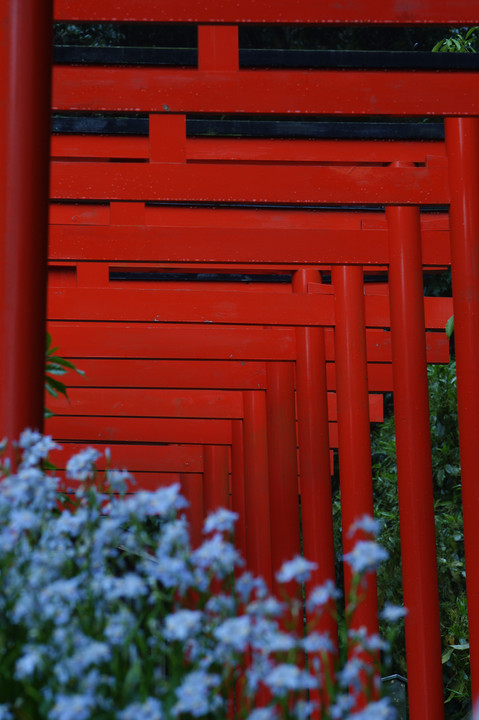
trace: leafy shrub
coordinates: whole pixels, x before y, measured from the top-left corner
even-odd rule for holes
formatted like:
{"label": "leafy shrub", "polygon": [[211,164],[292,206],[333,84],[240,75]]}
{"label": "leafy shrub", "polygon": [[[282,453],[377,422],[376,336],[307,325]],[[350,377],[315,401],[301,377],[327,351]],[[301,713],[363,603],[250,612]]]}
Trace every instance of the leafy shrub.
{"label": "leafy shrub", "polygon": [[[445,365],[433,365],[428,368],[432,461],[435,504],[436,539],[437,550],[444,682],[447,717],[453,720],[463,720],[470,705],[470,681],[468,643],[467,610],[461,493],[456,388],[456,370],[455,361]],[[391,415],[372,436],[372,450],[374,473],[375,513],[383,522],[384,529],[379,538],[381,543],[389,551],[389,560],[382,565],[378,573],[378,584],[382,601],[398,603],[402,598],[400,545],[394,417]],[[395,672],[406,674],[403,629],[398,626],[395,630],[396,635],[391,641]]]}

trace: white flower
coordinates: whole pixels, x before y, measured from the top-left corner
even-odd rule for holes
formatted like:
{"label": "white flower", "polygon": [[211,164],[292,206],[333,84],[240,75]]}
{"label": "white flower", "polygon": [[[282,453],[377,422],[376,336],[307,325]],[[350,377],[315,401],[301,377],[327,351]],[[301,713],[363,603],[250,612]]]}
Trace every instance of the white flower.
{"label": "white flower", "polygon": [[250,640],[252,628],[251,623],[251,619],[247,616],[241,616],[225,619],[214,631],[214,637],[224,645],[231,648],[235,651],[240,653],[244,652],[247,648]]}
{"label": "white flower", "polygon": [[190,547],[190,542],[188,526],[185,516],[179,519],[171,521],[164,526],[161,537],[158,549],[156,554],[174,555],[184,551],[189,551]]}
{"label": "white flower", "polygon": [[254,616],[273,617],[280,617],[284,612],[286,605],[275,598],[271,596],[269,596],[262,599],[256,600],[249,603],[246,609],[247,613]]}
{"label": "white flower", "polygon": [[164,633],[167,640],[180,641],[182,642],[191,637],[197,634],[201,626],[202,615],[201,611],[196,611],[185,609],[166,616],[165,621]]}
{"label": "white flower", "polygon": [[253,661],[246,671],[247,687],[250,694],[257,692],[260,682],[264,682],[265,677],[273,670],[274,666],[270,658],[260,653],[255,653],[253,656]]}
{"label": "white flower", "polygon": [[342,670],[338,674],[338,678],[342,686],[346,688],[351,686],[357,691],[361,690],[362,681],[362,677],[365,667],[363,662],[358,657],[354,657],[347,661]]}
{"label": "white flower", "polygon": [[55,704],[50,711],[49,719],[54,720],[88,720],[92,717],[91,713],[95,706],[95,700],[91,695],[79,694],[68,695],[61,693],[56,698]]}
{"label": "white flower", "polygon": [[106,480],[108,484],[112,491],[117,493],[124,494],[127,489],[127,483],[135,483],[133,476],[126,470],[112,469],[106,471]]}
{"label": "white flower", "polygon": [[134,628],[136,623],[135,617],[131,611],[124,607],[121,607],[119,611],[113,615],[110,616],[106,627],[104,633],[105,638],[114,646],[117,645],[122,645]]}
{"label": "white flower", "polygon": [[109,581],[107,586],[105,583],[105,589],[108,600],[112,600],[122,598],[134,598],[146,594],[148,589],[143,579],[131,571],[120,577],[114,577],[104,578]]}
{"label": "white flower", "polygon": [[364,625],[357,629],[352,629],[348,631],[348,637],[356,643],[355,652],[360,653],[362,649],[371,652],[380,650],[383,651],[390,649],[388,643],[381,638],[378,634],[369,634],[367,629]]}
{"label": "white flower", "polygon": [[353,696],[348,694],[341,694],[336,697],[335,703],[331,707],[331,718],[334,720],[339,720],[345,716],[345,713],[349,712],[355,704],[355,700]]}
{"label": "white flower", "polygon": [[387,603],[385,603],[384,607],[381,613],[381,617],[388,622],[395,622],[400,619],[404,618],[408,612],[407,608],[402,606],[398,606]]}
{"label": "white flower", "polygon": [[232,532],[234,528],[234,525],[238,518],[238,514],[224,508],[221,508],[216,511],[208,515],[204,523],[203,529],[203,533],[208,534],[212,532]]}
{"label": "white flower", "polygon": [[294,559],[285,562],[276,574],[277,581],[284,584],[294,580],[301,583],[309,580],[312,570],[316,570],[318,566],[317,563],[311,562],[300,556],[296,556]]}
{"label": "white flower", "polygon": [[95,471],[94,463],[101,455],[96,449],[89,447],[68,459],[66,466],[66,477],[81,481],[85,481],[93,476]]}
{"label": "white flower", "polygon": [[276,622],[262,618],[256,620],[254,627],[254,631],[252,635],[251,643],[253,647],[258,649],[265,654],[270,654],[278,652],[287,652],[293,649],[297,646],[297,641],[293,636],[279,630]]}
{"label": "white flower", "polygon": [[307,600],[307,609],[312,610],[317,609],[326,605],[330,600],[334,600],[341,597],[341,592],[336,587],[332,580],[328,579],[321,585],[314,588],[311,592]]}
{"label": "white flower", "polygon": [[300,642],[304,650],[309,653],[318,652],[326,652],[331,653],[335,652],[335,648],[328,633],[323,633],[311,632]]}
{"label": "white flower", "polygon": [[220,594],[218,595],[212,595],[208,600],[205,606],[205,610],[207,613],[216,615],[222,617],[227,617],[235,614],[236,606],[235,598],[229,595]]}
{"label": "white flower", "polygon": [[31,677],[42,662],[43,661],[42,648],[28,645],[23,647],[24,654],[18,660],[15,667],[15,677],[20,680]]}
{"label": "white flower", "polygon": [[19,532],[26,530],[35,531],[41,524],[41,518],[36,513],[26,509],[19,509],[12,512],[10,520],[11,525]]}
{"label": "white flower", "polygon": [[41,460],[46,458],[51,450],[56,449],[60,449],[60,446],[55,443],[50,436],[42,436],[39,432],[27,430],[21,434],[19,444],[23,450],[21,466],[25,468],[38,465]]}
{"label": "white flower", "polygon": [[390,705],[390,701],[387,697],[375,702],[371,703],[362,710],[351,715],[349,720],[394,720],[396,717],[396,710]]}
{"label": "white flower", "polygon": [[154,578],[160,582],[164,587],[169,588],[176,587],[181,594],[187,589],[193,585],[193,576],[187,565],[186,560],[182,558],[159,555],[156,562],[146,560],[142,565],[142,569],[148,574],[150,578]]}
{"label": "white flower", "polygon": [[195,717],[199,717],[207,714],[218,708],[222,702],[219,696],[215,695],[214,690],[220,685],[220,677],[215,674],[211,674],[201,671],[192,671],[184,679],[181,685],[175,691],[178,701],[172,709],[173,715],[180,715],[189,713]]}
{"label": "white flower", "polygon": [[344,555],[344,559],[350,566],[353,572],[360,574],[371,571],[376,570],[379,564],[387,559],[389,555],[385,549],[374,541],[358,541],[352,551]]}
{"label": "white flower", "polygon": [[136,702],[132,703],[118,713],[117,716],[118,720],[163,720],[163,715],[161,702],[155,698],[149,697],[144,703]]}
{"label": "white flower", "polygon": [[106,663],[111,660],[111,649],[106,643],[92,640],[84,646],[78,649],[65,663],[69,667],[71,677],[80,677],[86,669],[92,666]]}
{"label": "white flower", "polygon": [[274,720],[278,717],[277,710],[273,707],[259,707],[261,708],[256,708],[248,715],[247,720]]}
{"label": "white flower", "polygon": [[233,572],[236,566],[243,564],[242,560],[232,544],[224,540],[223,536],[217,533],[210,539],[203,542],[201,546],[194,551],[191,556],[194,563],[201,569],[213,571],[221,578]]}
{"label": "white flower", "polygon": [[23,449],[27,449],[33,445],[37,443],[42,439],[42,434],[38,431],[34,431],[29,428],[27,428],[21,433],[19,441],[19,446]]}
{"label": "white flower", "polygon": [[294,665],[284,663],[278,665],[265,676],[264,681],[274,695],[281,696],[290,691],[298,691],[316,688],[317,684],[315,678],[305,671]]}
{"label": "white flower", "polygon": [[263,579],[254,576],[249,571],[245,571],[236,581],[235,588],[240,597],[243,602],[248,602],[255,591],[258,597],[265,597],[267,594],[267,588]]}
{"label": "white flower", "polygon": [[299,700],[295,705],[293,709],[293,717],[297,720],[309,720],[314,714],[318,707],[318,703],[313,701]]}
{"label": "white flower", "polygon": [[180,494],[180,483],[176,483],[169,486],[160,488],[154,492],[148,494],[151,505],[148,511],[147,515],[160,515],[164,517],[169,515],[178,510],[186,508],[188,504],[187,500]]}
{"label": "white flower", "polygon": [[348,536],[351,537],[359,530],[377,537],[381,529],[382,524],[379,520],[375,519],[369,515],[365,514],[360,518],[356,520],[351,526],[348,532]]}

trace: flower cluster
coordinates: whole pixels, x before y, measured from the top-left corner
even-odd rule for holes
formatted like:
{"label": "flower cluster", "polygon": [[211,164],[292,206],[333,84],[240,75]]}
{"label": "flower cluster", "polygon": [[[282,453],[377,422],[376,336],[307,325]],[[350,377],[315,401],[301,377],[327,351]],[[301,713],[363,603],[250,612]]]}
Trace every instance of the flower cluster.
{"label": "flower cluster", "polygon": [[[172,720],[179,718],[223,718],[236,716],[256,720],[320,717],[324,720],[394,718],[387,699],[369,698],[369,704],[358,704],[365,667],[364,653],[352,656],[334,676],[329,672],[331,658],[337,657],[335,640],[314,626],[339,595],[331,580],[313,590],[305,604],[310,629],[305,637],[296,618],[293,630],[285,631],[292,616],[291,606],[270,594],[263,580],[244,570],[242,560],[231,541],[236,514],[222,508],[205,519],[203,544],[191,549],[187,522],[182,512],[186,505],[178,485],[125,495],[127,473],[108,470],[99,490],[95,463],[99,454],[91,448],[68,460],[67,476],[81,482],[74,496],[67,497],[59,492],[59,480],[41,469],[53,442],[28,430],[19,441],[24,454],[15,474],[7,474],[0,484],[0,720],[46,718],[53,720]],[[284,564],[277,575],[278,583],[305,582],[315,565],[300,557]],[[357,548],[350,557],[359,574],[383,557],[368,547],[361,564]],[[380,640],[358,630],[353,641],[366,651],[381,648]]]}

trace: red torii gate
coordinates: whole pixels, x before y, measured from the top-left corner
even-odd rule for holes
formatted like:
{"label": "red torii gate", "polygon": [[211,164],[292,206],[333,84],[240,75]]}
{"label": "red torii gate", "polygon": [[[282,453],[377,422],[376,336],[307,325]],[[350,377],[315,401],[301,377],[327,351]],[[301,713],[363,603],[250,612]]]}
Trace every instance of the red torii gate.
{"label": "red torii gate", "polygon": [[[185,165],[182,145],[184,118],[155,118],[150,141],[153,151],[149,166],[117,163],[108,169],[101,163],[91,163],[95,185],[91,176],[84,175],[86,165],[65,163],[56,165],[52,183],[61,182],[67,196],[89,198],[88,191],[96,199],[128,200],[139,190],[141,199],[169,201],[188,200],[206,201],[210,200],[263,201],[285,202],[294,194],[295,202],[394,202],[403,203],[448,202],[446,167],[436,164],[423,168],[402,167],[386,168],[368,168],[314,167],[301,172],[293,164],[284,174],[265,166],[244,167],[244,174],[232,172],[233,168],[213,165]],[[341,443],[342,484],[347,497],[355,498],[354,509],[368,509],[368,477],[370,470],[368,417],[361,408],[365,407],[362,398],[366,391],[364,342],[356,329],[364,326],[362,312],[362,275],[359,268],[345,267],[334,271],[333,276],[341,295],[348,302],[335,304],[344,319],[344,334],[336,328],[336,341],[341,348],[341,337],[349,351],[339,353],[343,366],[341,372],[345,402],[342,407],[343,426],[348,428],[348,443]],[[269,107],[261,84],[267,77],[256,72],[260,93],[256,95],[242,86],[234,55],[234,28],[199,30],[200,50],[199,71],[184,71],[183,78],[191,82],[184,95],[176,97],[176,76],[163,71],[164,84],[156,84],[160,74],[143,73],[143,81],[147,88],[151,80],[151,102],[160,103],[163,92],[179,103],[179,107],[192,111],[232,111],[227,98],[232,96],[227,90],[247,93],[248,102],[234,108],[244,111],[282,112],[284,108],[281,102]],[[430,639],[438,636],[434,629],[438,625],[437,603],[434,599],[434,526],[432,514],[432,487],[422,481],[422,503],[415,503],[413,498],[402,491],[402,517],[414,518],[414,514],[420,506],[422,526],[414,521],[406,525],[409,531],[414,530],[412,544],[408,546],[408,533],[403,543],[405,563],[409,569],[405,571],[405,593],[421,621],[415,626],[415,635],[420,628],[425,634],[416,647],[424,651],[426,634],[429,645],[428,672],[439,677],[438,648]],[[399,216],[389,213],[390,239],[400,235],[402,221],[416,238],[414,263],[415,275],[409,270],[407,280],[413,282],[408,292],[415,294],[416,302],[405,306],[406,316],[395,319],[394,324],[402,327],[403,343],[410,328],[417,328],[416,345],[410,354],[414,364],[408,367],[400,350],[396,367],[406,368],[407,405],[419,398],[422,403],[414,432],[405,438],[398,440],[399,456],[408,441],[408,454],[417,440],[421,440],[421,449],[427,446],[428,434],[424,342],[424,321],[421,317],[422,293],[418,294],[422,272],[419,237],[419,214],[416,209],[405,207]],[[123,96],[119,101],[135,107],[134,91],[130,96],[128,71],[118,73],[114,69],[105,71],[102,78],[93,70],[87,79],[101,81],[105,92],[110,81],[117,82],[121,79]],[[219,295],[195,299],[197,321],[214,319],[225,323]],[[208,85],[203,59],[208,57],[208,43],[227,50],[216,69],[213,86]],[[278,71],[274,81],[280,80],[282,89],[300,78],[300,94],[317,91],[320,86],[310,85],[311,75],[294,73],[291,77]],[[417,476],[400,474],[410,488],[429,475],[427,455],[424,466],[417,468]],[[256,316],[255,309],[245,295],[235,317],[237,321]],[[75,80],[75,74],[64,70],[58,72],[59,85],[70,92]],[[167,126],[169,132],[168,155],[163,157],[158,126],[164,132]],[[429,702],[438,709],[439,703],[438,683],[430,682]],[[312,299],[297,297],[295,310],[312,308]],[[420,112],[421,102],[417,96],[405,112]],[[422,609],[415,603],[417,587],[430,590],[421,597]],[[174,321],[175,317],[162,306],[162,315],[154,319]],[[404,258],[399,256],[398,277],[404,282]],[[103,92],[99,107],[113,109],[109,106],[108,93]],[[394,107],[382,86],[385,97],[380,100],[386,109]],[[350,363],[352,343],[357,343],[357,358],[355,363]],[[217,93],[220,69],[224,74],[221,99]],[[270,322],[273,316],[262,306],[262,322]],[[291,96],[291,101],[299,111],[304,110],[298,97]],[[294,324],[293,312],[288,312],[284,321]],[[74,106],[81,109],[81,87]],[[419,560],[415,546],[419,541],[423,544]],[[402,73],[403,88],[413,90]],[[344,525],[354,518],[347,515],[345,502]],[[455,75],[458,86],[468,78]],[[58,107],[70,102],[60,95]],[[336,182],[343,183],[342,192],[337,193]],[[419,703],[417,693],[413,692],[416,711]],[[356,318],[351,315],[352,307],[360,313]],[[368,79],[379,82],[380,78],[370,74]],[[148,109],[148,94],[143,94],[146,104],[143,109]],[[410,619],[408,628],[411,639],[413,624]],[[337,79],[335,73],[329,73],[329,81]],[[198,106],[198,93],[201,89],[202,99]],[[77,180],[72,180],[71,170],[75,171]],[[397,300],[404,296],[400,287]],[[401,379],[396,379],[396,394]],[[317,109],[313,102],[309,112]],[[411,380],[416,388],[411,393]],[[254,183],[247,182],[254,174]],[[97,312],[93,302],[90,310]],[[111,102],[117,107],[118,98]],[[114,313],[114,302],[109,309]],[[62,293],[66,298],[68,290]],[[395,223],[399,228],[396,234]]]}
{"label": "red torii gate", "polygon": [[[479,606],[479,573],[475,572],[474,553],[479,544],[476,516],[478,501],[475,478],[478,466],[479,382],[477,375],[479,304],[477,266],[479,219],[477,206],[479,129],[476,117],[446,118],[446,145],[448,162],[449,192],[443,167],[425,167],[418,173],[409,168],[354,170],[343,199],[333,193],[326,201],[349,202],[359,188],[363,201],[399,203],[403,206],[388,208],[394,383],[397,425],[406,431],[397,433],[402,523],[406,506],[414,512],[408,527],[415,531],[415,543],[426,533],[426,544],[431,552],[431,521],[424,531],[419,510],[431,505],[426,482],[423,506],[414,495],[420,485],[405,480],[419,470],[418,479],[431,475],[426,453],[423,467],[418,467],[416,446],[423,450],[428,435],[425,381],[424,323],[422,316],[422,263],[420,253],[419,212],[406,204],[428,202],[431,196],[427,186],[436,188],[440,202],[451,202],[451,236],[465,532],[473,687],[474,697],[478,694],[479,619],[473,609]],[[130,68],[101,70],[60,68],[55,72],[54,103],[57,108],[166,110],[180,112],[352,113],[478,115],[475,73],[361,72],[361,84],[355,72],[254,71],[255,83],[251,83],[251,73],[238,70],[234,28],[205,26],[199,29],[199,70],[181,71],[185,89],[179,92],[175,84],[181,73],[168,70],[153,72]],[[275,8],[245,1],[238,7],[223,8],[221,1],[189,5],[187,12],[168,1],[153,9],[146,3],[108,3],[83,2],[81,8],[66,0],[57,0],[55,17],[63,19],[115,19],[233,23],[240,22],[416,22],[476,24],[475,9],[471,2],[414,3],[405,13],[394,3],[365,0],[346,10],[323,4],[320,18],[310,2],[275,3]],[[410,683],[411,718],[439,718],[442,712],[437,654],[428,631],[435,623],[433,605],[426,600],[422,608],[414,606],[407,624],[408,652],[412,657]],[[336,303],[336,311],[344,314],[344,342],[349,346],[354,335],[352,307],[362,313],[362,273],[359,266],[334,267],[333,280],[344,301],[348,296],[353,304]],[[347,366],[338,369],[346,402],[340,408],[344,428],[355,419],[353,413],[365,403],[351,404],[352,394],[358,388]],[[239,188],[232,174],[224,187],[212,168],[193,173],[194,191],[199,198],[205,177],[217,183],[216,193]],[[172,186],[165,187],[165,199],[184,197],[186,172],[180,164],[167,170]],[[21,370],[32,376],[20,354],[19,369],[3,361],[12,404],[21,383]],[[7,328],[20,334],[13,347],[20,348],[22,316],[10,312],[19,291],[13,288],[13,295],[3,296],[2,323],[8,315],[15,319]],[[347,177],[341,168],[316,169],[307,175],[309,182],[343,180]],[[319,197],[300,180],[303,176],[296,170],[288,176],[299,183],[298,203]],[[129,193],[135,181],[160,180],[154,167],[142,170],[128,179]],[[369,440],[364,437],[357,447],[364,477],[370,470],[366,449]],[[97,96],[79,92],[77,82],[86,86],[91,80],[103,82]],[[405,577],[406,595],[421,576],[427,588],[432,583],[417,566],[418,576]],[[5,83],[8,110],[27,108],[14,102],[13,84]],[[20,198],[27,187],[28,168],[14,186]],[[274,178],[265,168],[258,175],[255,191]],[[19,253],[7,256],[6,273],[24,259]],[[27,214],[12,194],[11,217]],[[34,222],[29,222],[23,247],[33,245]],[[42,283],[35,282],[34,308],[41,307]],[[30,416],[32,404],[22,398],[28,419],[39,419],[38,407]],[[425,183],[417,195],[407,185],[418,177]],[[343,477],[353,478],[355,469],[348,464],[341,468]],[[416,548],[407,546],[410,539],[403,532],[403,546],[409,558]],[[374,177],[390,184],[382,197]],[[14,154],[23,139],[19,132],[11,145]],[[359,382],[364,400],[365,361]],[[288,199],[281,188],[277,188],[276,200]],[[405,245],[401,239],[404,233],[416,240]],[[240,188],[237,197],[256,199]],[[10,121],[9,133],[0,133],[11,141],[14,131]],[[11,47],[21,47],[17,37],[12,35]],[[412,411],[407,406],[414,398],[419,404]],[[429,611],[431,624],[420,625]],[[398,180],[398,194],[388,193]],[[370,191],[358,184],[371,180]],[[4,164],[12,176],[14,162]],[[140,77],[141,98],[134,85]],[[364,361],[364,343],[357,337]],[[431,567],[430,553],[423,566]],[[410,353],[403,354],[406,339]],[[305,341],[311,329],[304,327]],[[413,647],[421,654],[414,659]],[[34,52],[24,54],[32,61]],[[349,356],[340,352],[341,362]],[[38,76],[32,64],[32,78]],[[42,81],[35,87],[46,88]]]}

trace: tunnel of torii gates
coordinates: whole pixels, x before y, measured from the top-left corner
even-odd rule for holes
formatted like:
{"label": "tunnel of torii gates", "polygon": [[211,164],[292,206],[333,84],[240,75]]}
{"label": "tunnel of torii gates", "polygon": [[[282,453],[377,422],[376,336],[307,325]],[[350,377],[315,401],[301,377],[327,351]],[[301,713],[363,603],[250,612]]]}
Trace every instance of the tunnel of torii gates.
{"label": "tunnel of torii gates", "polygon": [[[44,321],[61,353],[87,372],[85,377],[69,377],[70,403],[49,400],[55,415],[44,428],[64,445],[54,459],[61,472],[70,453],[89,444],[113,447],[113,461],[132,470],[143,488],[179,480],[188,499],[193,541],[198,543],[203,515],[222,504],[239,511],[238,542],[252,570],[262,573],[274,591],[274,570],[300,549],[298,494],[301,498],[304,554],[318,563],[313,584],[334,576],[331,498],[332,451],[338,449],[343,528],[373,509],[369,423],[383,420],[382,392],[394,392],[404,601],[409,610],[405,623],[410,720],[439,720],[444,716],[427,388],[427,362],[449,362],[449,348],[443,325],[454,314],[472,684],[473,697],[479,696],[479,266],[479,65],[473,56],[423,53],[341,53],[240,49],[237,34],[244,24],[283,25],[359,24],[473,26],[479,21],[473,0],[358,0],[354,3],[305,0],[184,1],[74,0],[4,0],[1,5],[1,263],[1,435],[14,440],[25,427],[43,428]],[[52,63],[51,30],[53,22],[149,22],[197,25],[198,45],[195,49],[136,48],[136,57],[123,48],[56,48]],[[443,271],[452,268],[453,298],[423,298],[423,273]],[[373,581],[355,621],[373,631],[377,626],[376,590]],[[418,121],[433,114],[439,122],[425,125]]]}

